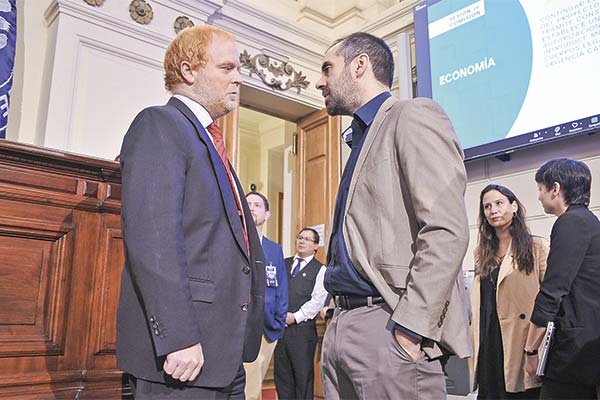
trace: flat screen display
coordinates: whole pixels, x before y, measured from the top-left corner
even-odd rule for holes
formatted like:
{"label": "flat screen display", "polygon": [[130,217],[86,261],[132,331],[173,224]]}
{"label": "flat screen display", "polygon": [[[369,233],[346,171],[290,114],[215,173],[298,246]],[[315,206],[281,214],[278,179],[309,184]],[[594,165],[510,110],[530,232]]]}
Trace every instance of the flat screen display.
{"label": "flat screen display", "polygon": [[432,98],[443,107],[451,119],[468,160],[505,153],[532,144],[583,133],[592,133],[600,130],[600,0],[426,0],[414,6],[418,96]]}

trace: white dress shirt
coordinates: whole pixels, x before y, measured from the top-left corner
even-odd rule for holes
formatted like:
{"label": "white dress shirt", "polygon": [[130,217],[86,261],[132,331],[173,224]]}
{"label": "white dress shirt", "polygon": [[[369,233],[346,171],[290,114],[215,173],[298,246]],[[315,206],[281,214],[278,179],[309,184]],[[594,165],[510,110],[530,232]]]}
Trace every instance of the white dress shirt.
{"label": "white dress shirt", "polygon": [[[173,94],[173,96],[184,103],[193,113],[204,128],[208,133],[208,126],[215,122],[214,121],[206,109],[199,103],[183,95],[179,94]],[[234,184],[235,194],[242,205],[240,194],[238,190],[237,185]],[[211,134],[209,132],[208,136],[214,147],[214,141]],[[242,219],[244,226],[245,228],[245,221],[246,220]]]}
{"label": "white dress shirt", "polygon": [[[316,277],[315,285],[311,294],[311,299],[302,305],[299,310],[294,313],[293,314],[297,324],[314,318],[322,309],[327,296],[327,292],[324,287],[324,279],[326,267],[322,265]],[[300,273],[315,256],[310,256],[303,259],[300,268]],[[300,257],[296,254],[294,258],[294,262],[292,264],[292,272]]]}

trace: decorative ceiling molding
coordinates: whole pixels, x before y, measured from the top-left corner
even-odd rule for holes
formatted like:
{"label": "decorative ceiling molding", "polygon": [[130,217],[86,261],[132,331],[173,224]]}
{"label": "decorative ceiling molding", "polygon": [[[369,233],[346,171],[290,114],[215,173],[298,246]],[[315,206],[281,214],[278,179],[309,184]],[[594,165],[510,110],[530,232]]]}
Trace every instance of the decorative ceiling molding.
{"label": "decorative ceiling molding", "polygon": [[129,10],[131,18],[136,22],[144,25],[148,24],[152,21],[153,17],[153,11],[151,6],[144,0],[133,0],[130,4]]}
{"label": "decorative ceiling molding", "polygon": [[100,6],[106,1],[104,0],[83,0],[85,3],[91,6]]}
{"label": "decorative ceiling molding", "polygon": [[274,15],[270,15],[239,0],[228,0],[224,6],[209,19],[209,23],[227,30],[236,35],[238,42],[247,42],[265,40],[269,40],[269,49],[280,53],[293,54],[295,59],[301,59],[304,63],[320,65],[322,58],[332,41],[319,32],[312,31]]}
{"label": "decorative ceiling molding", "polygon": [[182,30],[189,27],[193,27],[195,25],[193,21],[189,18],[186,16],[180,16],[175,19],[174,24],[174,30],[176,34],[180,32]]}
{"label": "decorative ceiling molding", "polygon": [[301,14],[299,20],[306,19],[313,21],[318,24],[326,27],[331,30],[348,23],[352,23],[354,27],[359,26],[365,23],[366,19],[363,15],[363,11],[356,7],[352,7],[343,12],[339,15],[333,17],[325,15],[309,7],[305,7],[301,10]]}
{"label": "decorative ceiling molding", "polygon": [[373,34],[384,39],[391,37],[400,32],[412,32],[413,16],[413,6],[422,0],[404,0],[401,3],[389,8],[386,13],[381,14],[380,18],[372,19],[366,24],[360,27],[360,30]]}
{"label": "decorative ceiling molding", "polygon": [[[245,49],[240,55],[240,62],[242,66],[249,70],[250,78],[254,73],[259,77],[264,84],[275,90],[284,91],[295,88],[300,95],[302,89],[306,89],[310,84],[306,79],[306,75],[302,75],[302,71],[296,71],[293,66],[286,61],[276,61],[271,59],[264,51],[251,57]],[[284,83],[281,77],[289,77]]]}
{"label": "decorative ceiling molding", "polygon": [[148,28],[149,26],[145,25],[133,24],[124,22],[128,21],[127,14],[123,15],[123,19],[109,13],[103,12],[103,8],[93,8],[68,0],[64,1],[54,2],[50,5],[44,14],[47,26],[52,25],[57,17],[61,14],[80,20],[97,25],[108,30],[141,40],[152,45],[166,47],[172,39],[172,37]]}
{"label": "decorative ceiling molding", "polygon": [[[197,23],[205,23],[210,15],[211,15],[222,6],[222,0],[153,0],[152,3],[156,12],[162,17],[162,21],[156,20],[152,24],[146,25],[131,23],[131,18],[127,8],[116,7],[114,2],[105,2],[102,7],[92,7],[79,0],[53,0],[44,14],[47,26],[51,26],[59,15],[70,17],[99,26],[112,32],[122,34],[128,37],[137,39],[151,45],[166,48],[173,38],[173,20],[179,15],[186,15]],[[170,16],[165,20],[165,14]],[[118,14],[114,13],[117,8]]]}

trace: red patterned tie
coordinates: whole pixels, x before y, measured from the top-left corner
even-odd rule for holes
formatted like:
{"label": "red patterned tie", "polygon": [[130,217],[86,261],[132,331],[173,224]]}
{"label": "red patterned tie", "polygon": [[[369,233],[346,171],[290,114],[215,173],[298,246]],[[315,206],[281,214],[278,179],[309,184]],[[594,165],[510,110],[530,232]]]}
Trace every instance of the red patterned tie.
{"label": "red patterned tie", "polygon": [[207,128],[213,139],[215,147],[220,157],[226,171],[233,194],[234,198],[235,198],[239,216],[242,224],[242,228],[246,246],[247,253],[249,254],[249,241],[246,228],[245,220],[243,216],[243,212],[239,196],[236,190],[235,184],[228,160],[221,130],[216,123],[212,123]]}

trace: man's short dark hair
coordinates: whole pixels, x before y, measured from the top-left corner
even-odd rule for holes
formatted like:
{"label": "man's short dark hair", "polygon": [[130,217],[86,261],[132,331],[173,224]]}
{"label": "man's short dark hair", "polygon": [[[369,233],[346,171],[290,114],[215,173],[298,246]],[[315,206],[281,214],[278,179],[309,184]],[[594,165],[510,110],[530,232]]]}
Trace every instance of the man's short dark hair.
{"label": "man's short dark hair", "polygon": [[535,175],[535,181],[544,185],[549,191],[555,182],[560,184],[560,187],[563,191],[565,201],[567,205],[576,204],[581,204],[588,206],[590,201],[591,183],[591,172],[585,163],[576,160],[565,158],[558,158],[544,163],[537,171]]}
{"label": "man's short dark hair", "polygon": [[340,39],[336,40],[330,48],[339,44],[335,54],[343,56],[346,67],[355,58],[362,53],[366,53],[369,57],[373,70],[374,75],[377,80],[391,89],[394,73],[394,62],[393,55],[388,45],[380,38],[364,32],[356,32]]}
{"label": "man's short dark hair", "polygon": [[315,229],[307,227],[306,227],[302,229],[301,229],[300,233],[307,231],[308,231],[312,232],[314,239],[314,243],[317,243],[317,245],[320,241],[320,237],[318,233]]}
{"label": "man's short dark hair", "polygon": [[255,191],[251,191],[246,194],[246,198],[250,195],[255,195],[259,197],[263,200],[265,211],[269,211],[269,203],[267,199],[264,195],[260,193]]}

